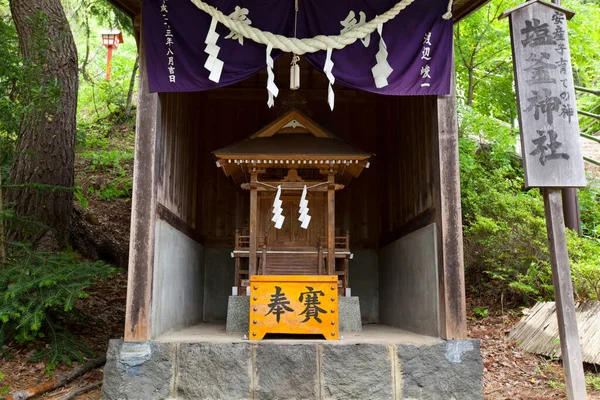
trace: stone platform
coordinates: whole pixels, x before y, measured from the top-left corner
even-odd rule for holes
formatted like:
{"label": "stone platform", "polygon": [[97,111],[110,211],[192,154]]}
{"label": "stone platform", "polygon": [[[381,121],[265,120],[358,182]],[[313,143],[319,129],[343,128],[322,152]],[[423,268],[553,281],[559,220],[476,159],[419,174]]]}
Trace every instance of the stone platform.
{"label": "stone platform", "polygon": [[287,400],[334,399],[353,399],[384,400],[414,399],[443,400],[482,399],[482,365],[478,340],[446,341],[414,334],[383,326],[366,326],[360,334],[350,334],[343,340],[332,342],[321,340],[267,340],[252,342],[225,335],[224,325],[216,331],[212,328],[198,327],[165,336],[155,341],[143,343],[124,343],[120,340],[111,340],[104,370],[103,399],[109,400],[194,399],[226,400],[241,399],[283,399]]}

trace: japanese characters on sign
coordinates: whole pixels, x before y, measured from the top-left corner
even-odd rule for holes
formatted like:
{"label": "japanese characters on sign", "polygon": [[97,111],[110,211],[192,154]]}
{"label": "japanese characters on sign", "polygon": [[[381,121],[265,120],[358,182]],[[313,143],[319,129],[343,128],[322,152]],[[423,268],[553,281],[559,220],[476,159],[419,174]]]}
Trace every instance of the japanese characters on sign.
{"label": "japanese characters on sign", "polygon": [[250,295],[250,340],[260,340],[268,333],[323,334],[327,340],[338,340],[338,293],[337,276],[252,276],[250,283],[251,288]]}
{"label": "japanese characters on sign", "polygon": [[174,38],[168,16],[169,12],[168,5],[168,0],[161,0],[160,13],[163,19],[165,29],[165,33],[164,38],[165,38],[166,54],[166,68],[168,72],[169,82],[172,83],[176,83],[175,64],[175,55],[173,49],[174,42]]}
{"label": "japanese characters on sign", "polygon": [[510,12],[511,30],[523,160],[525,172],[525,183],[527,187],[580,187],[586,185],[579,139],[579,129],[566,26],[566,16],[561,10],[536,1]]}
{"label": "japanese characters on sign", "polygon": [[425,35],[423,41],[423,47],[421,53],[421,60],[424,60],[424,66],[422,66],[420,71],[421,79],[420,87],[429,87],[431,84],[431,69],[429,61],[431,61],[432,55],[432,47],[431,38],[432,32],[428,31]]}

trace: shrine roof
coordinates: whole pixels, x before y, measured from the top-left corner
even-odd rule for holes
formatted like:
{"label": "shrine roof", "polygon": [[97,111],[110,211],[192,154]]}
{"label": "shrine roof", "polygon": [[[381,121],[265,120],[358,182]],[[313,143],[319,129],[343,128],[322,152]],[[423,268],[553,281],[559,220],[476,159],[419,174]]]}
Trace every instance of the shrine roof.
{"label": "shrine roof", "polygon": [[220,158],[228,158],[241,157],[249,159],[264,159],[281,157],[300,158],[334,158],[365,159],[371,157],[371,154],[362,151],[347,143],[340,139],[334,138],[319,138],[314,136],[309,133],[299,133],[297,134],[289,133],[276,135],[271,137],[247,139],[213,152],[214,155]]}
{"label": "shrine roof", "polygon": [[297,110],[291,110],[249,138],[212,152],[216,157],[227,159],[240,158],[250,160],[264,160],[276,158],[307,159],[331,159],[366,160],[373,155],[361,150],[328,132],[322,127]]}

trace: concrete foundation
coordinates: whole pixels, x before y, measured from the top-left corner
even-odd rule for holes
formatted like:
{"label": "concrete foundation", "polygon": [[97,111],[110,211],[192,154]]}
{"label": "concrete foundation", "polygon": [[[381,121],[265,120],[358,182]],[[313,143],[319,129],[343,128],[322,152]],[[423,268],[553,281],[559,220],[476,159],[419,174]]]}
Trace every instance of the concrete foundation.
{"label": "concrete foundation", "polygon": [[[248,296],[229,296],[226,329],[226,334],[248,334],[249,328],[249,306],[250,302]],[[361,322],[360,305],[359,298],[355,296],[350,297],[339,297],[339,323],[341,333],[348,332],[360,332],[362,328]]]}
{"label": "concrete foundation", "polygon": [[450,399],[482,399],[482,365],[478,340],[444,341],[433,339],[421,339],[421,345],[404,343],[384,335],[385,339],[372,342],[349,340],[334,342],[319,341],[275,340],[256,342],[230,340],[226,342],[153,342],[141,344],[124,343],[120,340],[111,340],[104,370],[103,399],[109,400],[194,399],[271,399],[302,400],[321,399],[325,400],[344,399],[394,400],[403,399],[445,400]]}

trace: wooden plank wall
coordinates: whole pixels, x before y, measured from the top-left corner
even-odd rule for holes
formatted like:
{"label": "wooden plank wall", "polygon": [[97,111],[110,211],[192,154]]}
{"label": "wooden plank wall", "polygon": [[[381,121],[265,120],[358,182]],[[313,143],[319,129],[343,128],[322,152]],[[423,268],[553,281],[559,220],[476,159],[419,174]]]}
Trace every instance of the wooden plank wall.
{"label": "wooden plank wall", "polygon": [[165,209],[175,218],[193,230],[197,224],[197,207],[199,160],[198,150],[200,138],[198,134],[198,125],[200,113],[198,106],[197,95],[184,93],[161,94],[161,136],[157,143],[158,192],[159,212],[164,219]]}
{"label": "wooden plank wall", "polygon": [[289,91],[289,62],[283,58],[276,63],[276,82],[281,90],[274,108],[266,107],[265,73],[261,73],[232,87],[200,93],[161,95],[164,139],[161,144],[159,203],[195,230],[200,242],[209,247],[232,247],[236,228],[248,226],[249,208],[249,194],[239,189],[216,165],[212,151],[246,138],[271,122],[292,107],[296,107],[337,136],[366,151],[376,154],[369,167],[345,189],[336,193],[336,227],[340,235],[349,230],[352,249],[375,249],[431,222],[434,209],[433,141],[435,97],[404,97],[382,96],[335,86],[335,111],[330,111],[326,102],[327,80],[303,62],[301,90]]}
{"label": "wooden plank wall", "polygon": [[385,183],[381,189],[383,201],[382,210],[383,215],[381,244],[382,246],[399,238],[434,221],[435,205],[435,154],[434,131],[437,127],[435,119],[436,101],[435,97],[414,97],[387,97],[381,100],[380,115],[383,146],[384,150],[383,159],[385,175],[382,179]]}

